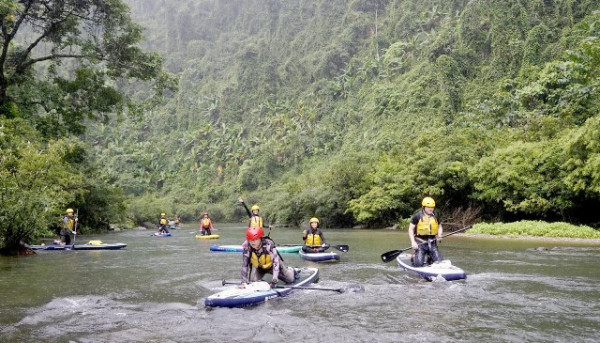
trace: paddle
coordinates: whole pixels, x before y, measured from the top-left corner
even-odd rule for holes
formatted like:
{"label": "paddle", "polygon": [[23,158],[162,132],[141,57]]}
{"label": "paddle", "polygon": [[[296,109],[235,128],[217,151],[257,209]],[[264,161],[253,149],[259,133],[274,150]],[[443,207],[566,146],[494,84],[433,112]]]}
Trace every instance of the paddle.
{"label": "paddle", "polygon": [[[285,288],[297,289],[310,290],[335,291],[336,292],[343,293],[345,290],[342,288],[324,288],[320,287],[300,286],[294,286],[278,285],[274,285],[273,288],[280,288],[278,289]],[[230,281],[222,280],[222,286],[230,284],[240,285],[240,282],[234,282]]]}
{"label": "paddle", "polygon": [[[349,250],[349,245],[343,245],[345,244],[339,245],[331,245],[329,244],[325,246],[328,247],[332,247],[340,251],[344,252],[348,252]],[[308,247],[317,248],[322,247],[320,246],[313,246],[307,245]]]}
{"label": "paddle", "polygon": [[[412,246],[401,250],[394,250],[383,253],[381,256],[382,261],[387,263],[393,260],[398,256],[405,251],[412,249]],[[442,238],[444,238],[455,234],[461,232],[465,231],[471,228],[472,226],[470,225],[460,229],[452,232],[441,237]],[[427,243],[427,242],[417,244],[419,245]]]}
{"label": "paddle", "polygon": [[77,234],[78,215],[78,209],[76,210],[75,219],[74,228],[73,232],[74,232],[73,238],[73,242],[72,244],[74,247]]}

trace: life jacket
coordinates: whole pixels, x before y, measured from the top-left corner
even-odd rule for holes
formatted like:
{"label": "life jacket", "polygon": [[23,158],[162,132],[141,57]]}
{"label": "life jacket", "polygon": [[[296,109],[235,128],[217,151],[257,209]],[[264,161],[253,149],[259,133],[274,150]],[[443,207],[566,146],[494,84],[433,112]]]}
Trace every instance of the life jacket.
{"label": "life jacket", "polygon": [[251,249],[250,263],[256,268],[261,268],[267,270],[271,268],[273,264],[273,262],[269,253],[266,249],[266,246],[264,241],[263,240],[263,245],[260,250],[261,252],[259,256],[256,251],[253,249]]}
{"label": "life jacket", "polygon": [[165,218],[161,218],[159,222],[160,225],[167,225],[168,223],[167,219]]}
{"label": "life jacket", "polygon": [[202,228],[210,228],[210,224],[211,222],[209,218],[203,218],[201,222]]}
{"label": "life jacket", "polygon": [[318,231],[317,232],[313,234],[313,233],[309,231],[305,240],[305,243],[306,245],[310,245],[317,246],[322,244],[322,239]]}
{"label": "life jacket", "polygon": [[262,229],[263,229],[263,222],[262,217],[253,215],[253,216],[250,217],[249,225],[248,227],[258,226],[259,227]]}
{"label": "life jacket", "polygon": [[74,226],[74,218],[64,217],[69,219],[65,222],[64,220],[63,223],[64,229],[66,229],[73,230]]}
{"label": "life jacket", "polygon": [[437,235],[439,226],[437,218],[433,215],[428,217],[426,214],[422,213],[421,217],[418,222],[416,226],[416,236],[424,236]]}

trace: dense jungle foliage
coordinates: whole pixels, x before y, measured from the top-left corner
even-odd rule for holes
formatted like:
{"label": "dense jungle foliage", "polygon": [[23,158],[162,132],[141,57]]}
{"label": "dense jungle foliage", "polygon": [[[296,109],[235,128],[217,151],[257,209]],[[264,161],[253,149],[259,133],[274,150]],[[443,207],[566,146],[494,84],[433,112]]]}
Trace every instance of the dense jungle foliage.
{"label": "dense jungle foliage", "polygon": [[[0,250],[8,252],[16,250],[21,243],[28,243],[37,237],[57,232],[61,216],[67,207],[74,207],[82,218],[81,223],[91,229],[106,229],[113,220],[122,218],[125,211],[125,197],[120,189],[107,182],[101,167],[90,156],[91,148],[77,136],[83,134],[90,123],[108,121],[111,117],[139,112],[146,106],[157,101],[166,88],[174,89],[173,78],[162,71],[162,58],[156,53],[146,53],[138,46],[142,36],[142,28],[131,20],[127,6],[119,1],[88,1],[0,0]],[[127,80],[150,81],[155,88],[154,96],[138,97],[136,102],[131,101],[121,89]]]}
{"label": "dense jungle foliage", "polygon": [[244,216],[235,199],[241,195],[250,203],[258,203],[270,222],[296,225],[312,216],[319,216],[328,227],[361,224],[374,227],[394,224],[416,211],[424,194],[435,197],[446,223],[459,225],[466,219],[504,220],[539,219],[598,225],[594,209],[600,205],[600,174],[598,96],[600,5],[595,1],[446,1],[339,0],[317,1],[131,1],[132,16],[146,28],[146,47],[165,56],[165,66],[180,77],[179,91],[168,104],[116,125],[101,125],[89,136],[113,183],[135,197],[132,203],[137,222],[164,210],[194,221],[200,211],[209,210],[220,220]]}
{"label": "dense jungle foliage", "polygon": [[[424,195],[434,196],[446,224],[451,226],[478,219],[490,221],[532,219],[599,225],[594,209],[600,205],[600,119],[598,115],[600,56],[600,3],[590,0],[443,0],[421,1],[379,0],[229,0],[126,0],[132,19],[144,27],[144,41],[119,0],[93,1],[113,9],[104,39],[87,40],[95,31],[76,30],[83,24],[68,22],[69,35],[53,34],[47,43],[67,50],[67,44],[80,44],[81,52],[96,52],[93,46],[124,35],[124,41],[104,45],[120,54],[100,53],[80,65],[50,63],[34,70],[29,62],[9,66],[15,56],[35,60],[26,49],[7,41],[6,29],[25,4],[43,2],[0,0],[4,43],[4,77],[0,84],[12,100],[2,102],[2,140],[18,140],[24,147],[9,147],[23,156],[45,160],[46,165],[63,164],[65,175],[31,187],[32,195],[16,192],[10,178],[31,171],[2,160],[2,202],[9,200],[15,214],[20,201],[54,217],[68,204],[76,206],[93,195],[111,209],[90,205],[88,213],[102,213],[108,221],[136,223],[154,220],[159,212],[180,213],[184,220],[196,220],[200,212],[208,209],[216,220],[237,220],[245,215],[236,200],[241,195],[249,204],[258,203],[269,223],[298,225],[311,216],[319,216],[327,227],[357,225],[379,227],[397,223],[417,210]],[[155,79],[154,87],[174,89],[165,102],[159,104],[150,84],[122,82],[130,76],[142,80]],[[50,202],[31,201],[46,185],[60,189],[49,192]],[[165,69],[178,77],[178,91],[172,84],[173,79],[157,71],[161,64],[157,54],[163,56]],[[127,30],[110,30],[126,22]],[[134,51],[116,49],[123,46],[136,47]],[[138,41],[151,54],[136,48]]]}

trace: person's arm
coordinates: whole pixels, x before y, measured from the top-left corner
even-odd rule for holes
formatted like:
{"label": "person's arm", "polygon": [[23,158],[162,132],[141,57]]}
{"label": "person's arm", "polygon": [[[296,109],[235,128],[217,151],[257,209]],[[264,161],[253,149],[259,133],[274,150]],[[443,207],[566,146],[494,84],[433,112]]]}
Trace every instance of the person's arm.
{"label": "person's arm", "polygon": [[212,219],[209,220],[210,229],[212,232],[213,228],[213,223]]}
{"label": "person's arm", "polygon": [[325,246],[327,246],[326,240],[322,231],[320,230],[319,229],[319,234],[321,238],[323,248]]}
{"label": "person's arm", "polygon": [[412,248],[416,250],[418,249],[418,246],[415,239],[415,229],[416,225],[411,222],[409,225],[408,232],[411,243]]}
{"label": "person's arm", "polygon": [[437,241],[440,242],[442,241],[443,232],[443,228],[441,222],[438,226],[438,230]]}
{"label": "person's arm", "polygon": [[242,256],[241,284],[247,284],[249,280],[249,270],[250,250],[247,241],[242,244],[243,251]]}
{"label": "person's arm", "polygon": [[250,210],[245,203],[242,198],[239,198],[239,201],[245,209],[249,218],[253,217],[252,216],[252,214]]}
{"label": "person's arm", "polygon": [[305,242],[308,235],[308,230],[304,229],[306,230],[303,230],[302,234],[302,238],[303,242]]}
{"label": "person's arm", "polygon": [[74,224],[72,231],[73,235],[77,235],[77,227],[78,221],[78,217],[77,214],[74,218],[73,226]]}
{"label": "person's arm", "polygon": [[272,278],[272,282],[273,284],[278,282],[279,278],[280,258],[278,253],[274,244],[270,244],[269,249],[269,253],[271,257],[273,265],[272,266],[272,273],[273,277]]}

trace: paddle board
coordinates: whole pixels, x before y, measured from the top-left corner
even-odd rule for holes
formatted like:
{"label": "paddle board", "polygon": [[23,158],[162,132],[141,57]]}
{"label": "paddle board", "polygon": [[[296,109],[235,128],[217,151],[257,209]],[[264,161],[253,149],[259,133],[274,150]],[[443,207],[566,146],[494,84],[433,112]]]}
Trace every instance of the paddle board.
{"label": "paddle board", "polygon": [[272,299],[285,296],[293,292],[295,289],[290,287],[298,287],[307,286],[312,283],[318,281],[319,272],[317,268],[303,268],[299,270],[298,277],[294,283],[287,285],[280,281],[281,288],[271,288],[269,284],[263,281],[250,283],[245,286],[237,285],[230,286],[226,289],[205,298],[205,306],[210,307],[246,307],[260,304]]}
{"label": "paddle board", "polygon": [[424,267],[412,267],[410,260],[410,255],[401,255],[396,258],[397,262],[402,269],[418,275],[430,281],[438,277],[443,277],[445,280],[450,281],[466,279],[466,273],[460,268],[453,265],[450,260],[443,260]]}

